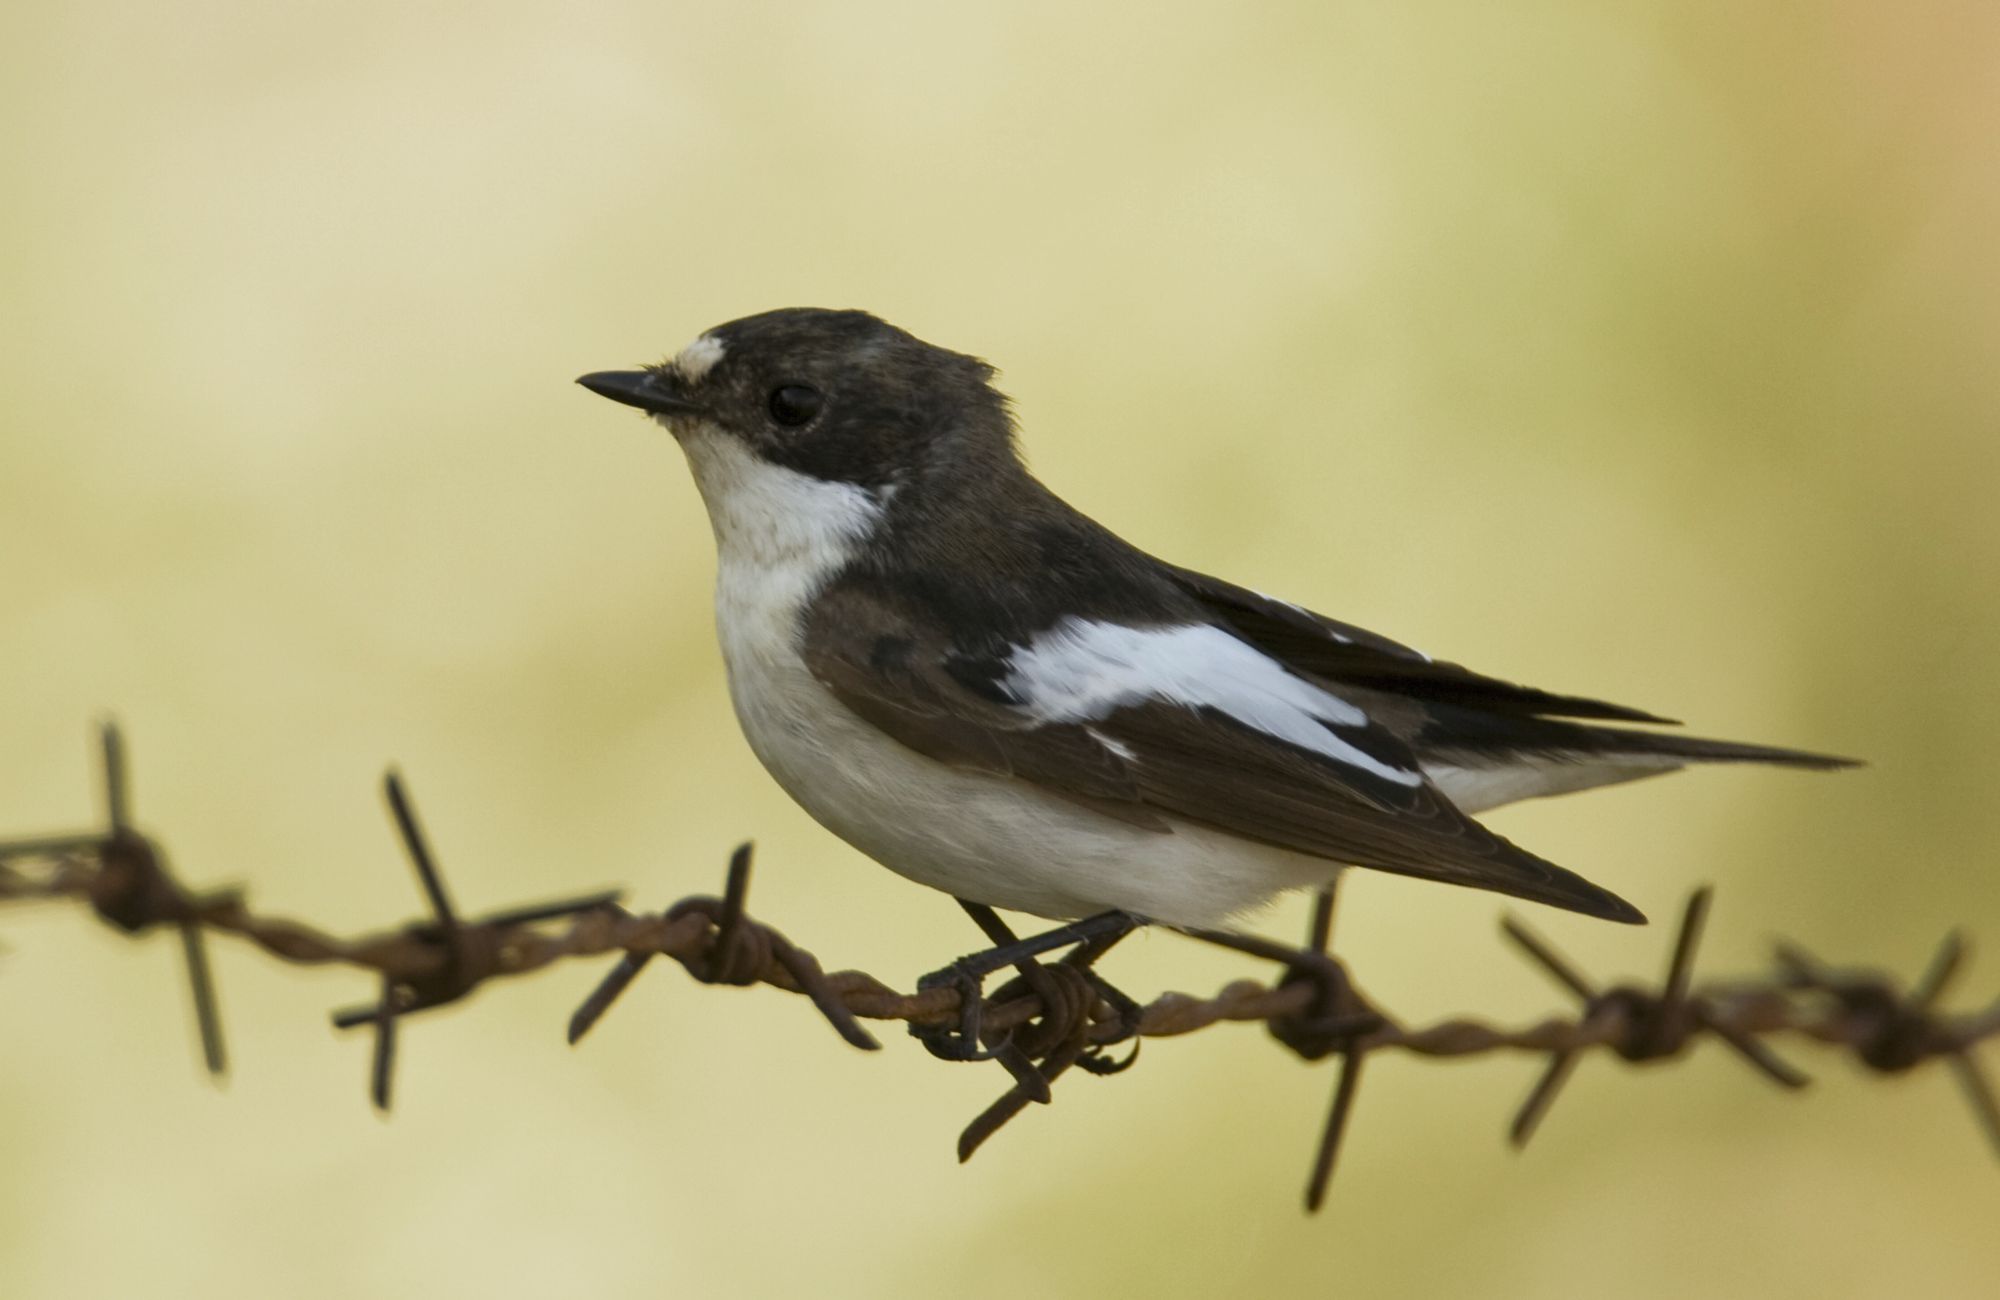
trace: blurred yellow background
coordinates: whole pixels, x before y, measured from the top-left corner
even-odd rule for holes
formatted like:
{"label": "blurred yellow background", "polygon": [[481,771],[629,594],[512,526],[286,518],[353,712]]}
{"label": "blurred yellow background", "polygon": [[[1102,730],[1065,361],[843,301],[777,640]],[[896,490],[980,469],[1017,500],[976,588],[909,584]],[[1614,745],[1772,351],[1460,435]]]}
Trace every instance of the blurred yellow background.
{"label": "blurred yellow background", "polygon": [[[248,883],[258,904],[347,932],[401,921],[418,903],[373,784],[400,762],[466,911],[626,882],[641,906],[713,889],[737,839],[760,843],[753,908],[838,966],[905,981],[976,944],[954,906],[861,860],[796,812],[753,762],[730,719],[708,608],[712,542],[676,449],[656,428],[571,386],[576,373],[656,359],[711,323],[783,304],[858,306],[1000,366],[1042,477],[1135,542],[1509,677],[1660,709],[1711,733],[1867,755],[1864,773],[1709,772],[1500,812],[1495,826],[1668,918],[1693,883],[1719,885],[1708,969],[1754,970],[1780,931],[1832,956],[1913,972],[1951,923],[1998,942],[2000,474],[2000,9],[1981,3],[942,5],[213,3],[14,4],[1,15],[0,404],[0,834],[55,829],[94,818],[87,726],[115,711],[132,742],[138,810],[192,884]],[[582,1049],[559,1031],[598,971],[570,965],[409,1025],[394,1117],[365,1104],[366,1041],[332,1033],[323,1012],[369,995],[358,975],[281,968],[226,940],[215,947],[236,1072],[220,1092],[199,1076],[172,940],[130,944],[70,910],[0,912],[0,1294],[330,1297],[549,1294],[1577,1296],[1987,1294],[2000,1270],[2000,1174],[1944,1070],[1883,1082],[1801,1047],[1817,1086],[1787,1098],[1717,1050],[1647,1073],[1590,1061],[1525,1157],[1501,1137],[1536,1062],[1375,1063],[1326,1214],[1296,1204],[1329,1082],[1245,1028],[1152,1045],[1129,1076],[1071,1079],[961,1170],[952,1139],[1005,1082],[998,1068],[943,1066],[894,1033],[879,1056],[851,1052],[794,999],[650,973]],[[1372,993],[1402,1016],[1536,1017],[1563,1001],[1499,945],[1495,897],[1370,875],[1346,890],[1339,943]],[[1159,934],[1129,943],[1108,969],[1137,994],[1264,971]],[[1533,909],[1533,922],[1605,976],[1653,973],[1669,938]],[[1990,960],[1964,982],[1966,1005],[2000,980]]]}

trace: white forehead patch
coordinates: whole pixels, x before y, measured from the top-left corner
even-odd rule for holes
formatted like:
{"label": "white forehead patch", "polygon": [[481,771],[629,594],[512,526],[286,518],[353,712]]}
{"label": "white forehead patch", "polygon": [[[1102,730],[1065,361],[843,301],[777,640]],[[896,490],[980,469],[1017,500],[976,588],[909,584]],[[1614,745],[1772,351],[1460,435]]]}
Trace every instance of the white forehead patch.
{"label": "white forehead patch", "polygon": [[673,366],[685,381],[692,383],[700,381],[725,355],[725,345],[712,335],[703,334],[686,345],[676,356]]}

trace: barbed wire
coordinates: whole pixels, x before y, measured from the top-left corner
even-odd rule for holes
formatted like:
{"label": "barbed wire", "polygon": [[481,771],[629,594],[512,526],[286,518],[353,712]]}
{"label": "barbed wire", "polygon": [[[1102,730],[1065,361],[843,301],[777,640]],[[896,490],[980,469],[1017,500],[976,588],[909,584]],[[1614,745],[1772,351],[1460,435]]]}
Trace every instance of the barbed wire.
{"label": "barbed wire", "polygon": [[[206,935],[232,934],[284,963],[354,967],[379,977],[377,1001],[332,1013],[335,1027],[373,1029],[369,1093],[377,1108],[390,1107],[399,1022],[411,1015],[455,1002],[493,981],[530,974],[560,960],[618,955],[610,971],[568,1022],[568,1041],[578,1042],[656,956],[672,957],[699,983],[768,986],[805,996],[843,1040],[865,1051],[881,1046],[860,1020],[902,1021],[938,1055],[1000,1061],[1013,1084],[962,1131],[957,1150],[962,1161],[1024,1108],[1051,1100],[1050,1086],[1073,1066],[1103,1076],[1131,1067],[1141,1039],[1189,1034],[1223,1022],[1261,1022],[1284,1047],[1308,1061],[1340,1057],[1335,1090],[1307,1178],[1307,1209],[1322,1204],[1367,1058],[1385,1050],[1437,1058],[1510,1051],[1546,1054],[1548,1064],[1512,1119],[1509,1140],[1525,1146],[1583,1055],[1604,1050],[1640,1065],[1675,1060],[1713,1037],[1774,1084],[1796,1090],[1809,1080],[1766,1041],[1784,1034],[1840,1050],[1873,1073],[1901,1074],[1942,1060],[1950,1067],[1988,1139],[2000,1153],[2000,1105],[1972,1050],[2000,1032],[2000,1000],[1973,1014],[1947,1015],[1939,1006],[1967,956],[1963,936],[1948,934],[1922,976],[1906,989],[1887,973],[1830,967],[1791,942],[1778,944],[1772,973],[1694,985],[1694,962],[1713,894],[1704,886],[1690,897],[1660,984],[1599,986],[1516,918],[1503,919],[1503,934],[1579,1002],[1577,1012],[1511,1028],[1458,1017],[1415,1028],[1399,1024],[1361,994],[1329,948],[1334,898],[1322,892],[1303,948],[1232,933],[1195,932],[1195,936],[1280,964],[1285,973],[1272,984],[1238,979],[1208,997],[1168,991],[1141,1007],[1122,997],[1092,967],[1114,939],[1081,943],[1058,961],[1016,960],[1017,975],[987,996],[950,979],[906,994],[861,971],[826,972],[813,955],[746,911],[752,849],[746,842],[731,855],[723,895],[687,897],[657,913],[630,912],[615,889],[464,918],[454,904],[399,774],[384,779],[389,807],[430,912],[391,930],[344,939],[296,921],[253,911],[239,889],[194,892],[176,882],[161,844],[133,826],[124,744],[114,724],[101,728],[104,828],[0,842],[0,902],[84,901],[103,922],[131,936],[170,927],[181,941],[204,1063],[217,1076],[228,1066]],[[989,911],[980,922],[998,945],[1014,937]],[[1129,1041],[1129,1055],[1114,1060],[1108,1049]]]}

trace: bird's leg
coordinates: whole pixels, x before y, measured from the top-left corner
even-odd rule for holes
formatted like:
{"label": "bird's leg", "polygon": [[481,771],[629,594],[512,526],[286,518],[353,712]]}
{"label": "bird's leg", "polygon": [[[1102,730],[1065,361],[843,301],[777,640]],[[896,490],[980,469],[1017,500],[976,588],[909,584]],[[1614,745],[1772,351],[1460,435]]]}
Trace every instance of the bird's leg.
{"label": "bird's leg", "polygon": [[[1113,1008],[1121,1033],[1107,1042],[1121,1042],[1137,1033],[1139,1005],[1096,971],[1095,964],[1140,924],[1138,919],[1120,910],[1099,914],[1025,941],[1018,939],[990,907],[957,900],[995,945],[994,953],[1010,951],[1010,945],[1050,941],[1059,934],[1076,940],[1075,946],[1063,959],[1063,964],[1081,972],[1094,991]],[[1047,1003],[1050,991],[1038,984],[1033,973],[1036,967],[1032,958],[1012,963]],[[1122,918],[1122,924],[1105,918]],[[1096,928],[1101,921],[1106,928]]]}
{"label": "bird's leg", "polygon": [[1033,958],[1061,947],[1078,945],[1070,963],[1085,972],[1094,987],[1120,1012],[1121,1022],[1136,1021],[1132,1001],[1103,981],[1088,967],[1140,923],[1122,910],[1100,913],[1027,938],[1018,938],[989,906],[959,899],[960,905],[995,945],[919,978],[919,991],[942,987],[956,988],[960,996],[958,1022],[952,1026],[912,1025],[910,1030],[935,1056],[955,1060],[1002,1059],[1019,1077],[1021,1063],[1007,1059],[1006,1044],[989,1052],[980,1047],[980,1024],[983,1007],[982,987],[985,976],[1008,966],[1015,966],[1032,989],[1047,976]]}

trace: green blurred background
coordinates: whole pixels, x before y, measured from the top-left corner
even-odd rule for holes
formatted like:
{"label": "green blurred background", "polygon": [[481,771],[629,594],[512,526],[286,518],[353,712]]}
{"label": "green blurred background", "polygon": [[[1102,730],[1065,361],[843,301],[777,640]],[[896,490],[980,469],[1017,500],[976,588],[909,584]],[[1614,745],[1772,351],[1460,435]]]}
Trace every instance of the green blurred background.
{"label": "green blurred background", "polygon": [[[1912,972],[1951,923],[1997,939],[2000,519],[1999,9],[1984,3],[930,5],[126,3],[9,5],[0,15],[0,343],[1,832],[54,829],[94,817],[86,728],[114,711],[132,739],[139,813],[193,883],[249,882],[259,904],[347,932],[401,920],[417,902],[373,785],[399,761],[468,911],[623,881],[647,906],[716,887],[728,848],[754,834],[763,854],[752,906],[838,965],[906,980],[974,944],[952,904],[865,863],[788,805],[736,735],[712,638],[708,527],[671,441],[569,383],[578,372],[656,359],[711,323],[783,304],[859,306],[1001,367],[1041,475],[1136,542],[1511,677],[1664,710],[1709,732],[1867,755],[1858,775],[1710,772],[1498,813],[1496,826],[1668,917],[1694,882],[1718,884],[1710,969],[1754,969],[1778,931],[1834,956]],[[651,974],[581,1050],[559,1028],[597,972],[569,966],[411,1025],[393,1119],[365,1105],[366,1042],[329,1031],[323,1009],[368,995],[359,976],[280,968],[224,940],[216,955],[237,1070],[220,1092],[200,1078],[172,942],[127,943],[72,910],[0,913],[0,1291],[10,1297],[592,1294],[1986,1295],[1999,1267],[2000,1175],[1944,1071],[1880,1082],[1803,1048],[1820,1081],[1794,1100],[1716,1051],[1644,1074],[1591,1060],[1526,1157],[1507,1153],[1501,1128],[1538,1066],[1524,1059],[1374,1065],[1328,1212],[1308,1221],[1296,1200],[1330,1080],[1244,1028],[1152,1045],[1129,1076],[1074,1080],[959,1169],[953,1135],[1004,1083],[997,1068],[942,1066],[896,1035],[873,1057],[847,1050],[796,1000]],[[1495,898],[1372,875],[1348,888],[1339,940],[1372,993],[1404,1016],[1536,1017],[1562,1000],[1498,944]],[[1121,949],[1112,972],[1138,993],[1262,972],[1161,934]],[[1668,938],[1536,910],[1534,922],[1605,975],[1651,973]]]}

